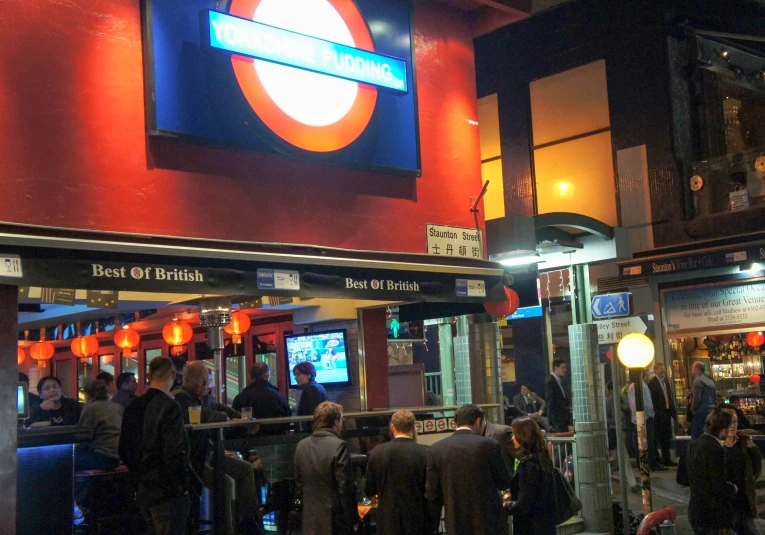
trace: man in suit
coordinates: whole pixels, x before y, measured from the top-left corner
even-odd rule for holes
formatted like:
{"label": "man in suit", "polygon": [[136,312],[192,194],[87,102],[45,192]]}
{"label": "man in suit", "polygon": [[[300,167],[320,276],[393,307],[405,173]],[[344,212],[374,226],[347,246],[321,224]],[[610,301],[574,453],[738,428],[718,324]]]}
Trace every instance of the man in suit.
{"label": "man in suit", "polygon": [[[268,364],[261,362],[255,362],[250,370],[251,383],[234,398],[232,406],[235,411],[240,411],[244,407],[252,407],[252,416],[258,419],[271,418],[280,418],[292,416],[287,398],[270,383],[270,370]],[[283,425],[263,425],[258,432],[259,436],[283,434],[287,432],[289,424]]]}
{"label": "man in suit", "polygon": [[415,418],[413,412],[403,409],[396,412],[391,418],[390,427],[394,439],[376,447],[370,453],[367,467],[365,491],[367,496],[379,495],[379,504],[376,516],[377,532],[381,535],[420,535],[428,533],[434,524],[431,519],[426,496],[427,454],[428,448],[415,442]]}
{"label": "man in suit", "polygon": [[360,523],[356,500],[356,484],[350,456],[349,444],[340,438],[343,425],[343,410],[340,405],[330,402],[322,402],[314,412],[314,429],[311,436],[302,440],[298,445],[295,454],[295,462],[299,499],[303,501],[302,535],[353,535]]}
{"label": "man in suit", "polygon": [[502,459],[501,446],[497,441],[480,435],[484,425],[484,414],[482,409],[475,405],[463,405],[456,413],[455,422],[458,428],[452,435],[432,445],[428,451],[427,472],[427,495],[431,511],[431,516],[434,520],[433,531],[437,530],[442,506],[445,510],[447,535],[508,534],[508,517],[503,508],[500,492],[510,487],[510,477]]}
{"label": "man in suit", "polygon": [[689,520],[695,534],[718,534],[725,530],[732,531],[734,523],[734,510],[733,503],[738,491],[736,485],[730,482],[725,473],[725,450],[724,445],[733,417],[730,413],[720,409],[713,409],[705,421],[704,434],[687,445],[684,458],[681,463],[676,477],[679,484],[690,485]]}
{"label": "man in suit", "polygon": [[[649,446],[656,452],[661,451],[661,461],[664,466],[675,466],[670,457],[670,442],[672,435],[672,419],[677,417],[673,396],[666,375],[666,366],[658,362],[654,367],[655,375],[648,383],[654,410],[654,444]],[[658,457],[657,453],[653,454]]]}
{"label": "man in suit", "polygon": [[498,442],[501,447],[502,458],[509,475],[512,476],[514,472],[515,461],[519,456],[519,452],[514,444],[513,438],[512,427],[501,424],[496,424],[484,419],[481,435],[492,439]]}
{"label": "man in suit", "polygon": [[546,431],[549,427],[549,420],[543,416],[546,406],[545,401],[532,391],[532,387],[530,383],[524,382],[521,387],[521,392],[514,397],[513,402],[513,406],[524,416],[530,417],[538,423],[539,427]]}
{"label": "man in suit", "polygon": [[547,414],[552,432],[568,432],[571,424],[570,399],[571,397],[570,392],[566,392],[561,380],[567,374],[567,361],[561,358],[555,358],[552,363],[552,372],[546,384],[545,395]]}

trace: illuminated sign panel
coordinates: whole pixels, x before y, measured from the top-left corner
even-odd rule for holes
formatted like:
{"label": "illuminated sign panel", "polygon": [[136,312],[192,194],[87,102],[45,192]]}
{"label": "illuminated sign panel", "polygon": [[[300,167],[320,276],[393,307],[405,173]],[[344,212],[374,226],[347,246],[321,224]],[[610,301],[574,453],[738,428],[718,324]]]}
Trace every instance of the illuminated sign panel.
{"label": "illuminated sign panel", "polygon": [[209,31],[209,45],[214,48],[251,57],[401,92],[407,93],[406,62],[395,58],[390,58],[362,50],[235,17],[220,12],[206,11],[206,18]]}
{"label": "illuminated sign panel", "polygon": [[217,0],[143,0],[148,132],[150,136],[184,137],[217,145],[234,146],[290,157],[361,167],[418,177],[420,164],[410,0],[230,0],[224,13]]}

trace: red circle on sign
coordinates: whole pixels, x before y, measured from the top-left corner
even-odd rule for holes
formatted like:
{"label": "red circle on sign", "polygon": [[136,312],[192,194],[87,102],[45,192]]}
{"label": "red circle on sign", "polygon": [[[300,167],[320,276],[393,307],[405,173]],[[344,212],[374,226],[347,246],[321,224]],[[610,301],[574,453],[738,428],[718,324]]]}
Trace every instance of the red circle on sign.
{"label": "red circle on sign", "polygon": [[485,310],[492,316],[497,317],[506,317],[513,314],[518,310],[520,303],[520,299],[517,293],[510,288],[504,287],[506,300],[498,302],[490,302],[484,303]]}
{"label": "red circle on sign", "polygon": [[[356,140],[367,127],[373,115],[378,93],[375,87],[358,83],[358,93],[354,102],[347,114],[335,123],[323,126],[307,125],[296,120],[283,111],[273,100],[266,90],[258,75],[254,66],[254,59],[234,54],[231,59],[235,75],[245,97],[255,113],[276,135],[293,145],[306,150],[317,152],[329,152],[341,149]],[[352,37],[356,48],[374,52],[374,47],[369,28],[355,4],[347,0],[326,0],[336,10],[346,25]],[[229,14],[253,21],[257,7],[263,0],[232,0]]]}
{"label": "red circle on sign", "polygon": [[444,421],[440,420],[437,423],[438,429],[441,430],[445,430],[446,428],[446,424]]}
{"label": "red circle on sign", "polygon": [[432,421],[427,421],[425,424],[426,429],[430,431],[434,429],[434,425]]}

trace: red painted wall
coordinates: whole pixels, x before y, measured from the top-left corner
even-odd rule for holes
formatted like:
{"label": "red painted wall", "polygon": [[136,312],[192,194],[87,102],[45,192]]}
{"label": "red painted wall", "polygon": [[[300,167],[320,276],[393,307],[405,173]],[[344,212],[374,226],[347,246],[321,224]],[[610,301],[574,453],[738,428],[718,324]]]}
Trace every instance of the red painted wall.
{"label": "red painted wall", "polygon": [[169,140],[146,140],[139,0],[19,0],[3,3],[0,23],[0,221],[69,228],[222,239],[309,244],[377,250],[425,252],[425,223],[474,226],[468,200],[481,190],[473,47],[466,13],[425,0],[417,0],[415,12],[416,53],[423,177],[414,179],[289,160],[235,150],[207,148]]}

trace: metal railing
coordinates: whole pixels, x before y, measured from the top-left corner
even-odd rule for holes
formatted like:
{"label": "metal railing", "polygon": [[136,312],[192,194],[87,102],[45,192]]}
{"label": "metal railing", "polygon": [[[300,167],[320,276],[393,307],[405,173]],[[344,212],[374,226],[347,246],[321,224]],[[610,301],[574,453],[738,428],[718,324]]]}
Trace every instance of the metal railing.
{"label": "metal railing", "polygon": [[549,451],[554,465],[569,482],[573,487],[577,497],[581,498],[580,487],[580,479],[576,474],[576,468],[578,464],[577,446],[575,436],[555,437],[548,436],[547,438]]}

